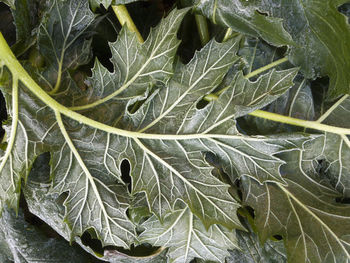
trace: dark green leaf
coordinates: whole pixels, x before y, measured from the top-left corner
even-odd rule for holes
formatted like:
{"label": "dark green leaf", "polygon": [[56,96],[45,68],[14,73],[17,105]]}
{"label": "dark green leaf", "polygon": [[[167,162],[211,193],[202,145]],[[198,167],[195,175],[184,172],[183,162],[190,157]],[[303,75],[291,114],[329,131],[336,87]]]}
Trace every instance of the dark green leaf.
{"label": "dark green leaf", "polygon": [[284,153],[280,156],[287,163],[281,168],[287,185],[268,183],[261,185],[251,180],[243,180],[244,202],[255,210],[255,222],[261,242],[265,242],[268,238],[277,235],[282,236],[287,250],[288,261],[293,262],[346,262],[350,259],[348,240],[348,234],[350,230],[350,215],[348,205],[338,204],[335,199],[340,195],[331,187],[320,183],[321,178],[317,173],[317,156],[322,150],[323,136],[305,144],[304,149]]}
{"label": "dark green leaf", "polygon": [[[302,71],[306,78],[314,78],[328,75],[330,79],[330,88],[328,94],[330,98],[334,98],[345,93],[350,93],[350,78],[348,73],[350,69],[350,63],[348,59],[350,56],[350,49],[348,44],[350,40],[350,28],[345,17],[337,10],[338,6],[348,1],[319,0],[315,1],[284,0],[254,1],[237,1],[233,2],[229,0],[205,1],[198,0],[196,8],[213,20],[232,28],[237,31],[254,36],[259,36],[270,43],[276,45],[289,45],[290,48],[289,57],[292,63],[301,67]],[[290,42],[286,41],[286,35],[290,37]],[[276,38],[285,40],[276,42]],[[291,43],[291,37],[295,43]]]}

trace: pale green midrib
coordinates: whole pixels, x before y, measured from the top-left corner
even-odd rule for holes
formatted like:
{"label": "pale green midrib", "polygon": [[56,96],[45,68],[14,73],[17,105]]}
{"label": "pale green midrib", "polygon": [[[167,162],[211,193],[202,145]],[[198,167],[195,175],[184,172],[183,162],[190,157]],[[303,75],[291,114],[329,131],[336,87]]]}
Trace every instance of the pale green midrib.
{"label": "pale green midrib", "polygon": [[189,220],[189,224],[188,229],[189,227],[187,238],[185,254],[185,258],[184,262],[187,262],[188,257],[189,253],[190,246],[192,237],[193,225],[193,214],[190,210],[190,214],[188,220]]}
{"label": "pale green midrib", "polygon": [[[0,173],[1,173],[7,162],[8,158],[9,158],[12,151],[17,133],[18,122],[19,120],[18,94],[18,81],[16,77],[13,77],[12,84],[12,117],[11,132],[8,144],[6,148],[6,151],[3,157],[2,161],[0,165]],[[16,185],[13,185],[14,189],[16,188]]]}
{"label": "pale green midrib", "polygon": [[[233,138],[231,139],[239,138],[249,140],[260,140],[257,138],[252,138],[239,135],[204,134],[186,134],[182,135],[164,134],[150,134],[123,130],[95,121],[67,108],[56,101],[43,90],[41,88],[29,75],[16,58],[0,32],[0,58],[3,62],[2,65],[6,65],[12,73],[15,76],[24,83],[29,90],[43,102],[55,111],[58,111],[72,119],[103,131],[127,137],[149,139],[178,140],[205,138]],[[250,113],[250,115],[274,121],[293,125],[343,135],[350,135],[350,129],[349,129],[322,124],[314,121],[307,121],[264,111],[258,110]]]}
{"label": "pale green midrib", "polygon": [[[119,89],[107,96],[92,103],[80,106],[76,106],[68,108],[74,111],[84,110],[95,107],[108,101],[121,93],[125,90],[142,74],[143,70],[147,67],[149,63],[151,63],[153,59],[158,58],[156,55],[155,57],[155,55],[162,44],[168,36],[172,28],[172,26],[170,26],[168,31],[165,34],[165,35],[153,50],[148,58],[143,64],[139,71],[137,71],[133,77],[119,88]],[[176,18],[172,24],[174,24],[177,20]],[[158,34],[160,34],[159,31]]]}
{"label": "pale green midrib", "polygon": [[[76,10],[72,19],[69,27],[68,32],[64,40],[61,54],[60,58],[58,62],[58,74],[57,78],[56,83],[53,89],[49,92],[47,92],[51,95],[55,94],[58,91],[61,84],[62,70],[64,57],[65,51],[65,47],[68,35],[70,34],[70,32],[73,20],[77,13],[77,10]],[[57,12],[59,13],[60,19],[61,24],[62,34],[64,34],[62,22],[62,18],[60,14],[60,11],[57,5]],[[49,35],[45,27],[45,31],[47,32],[48,38],[49,36]],[[53,42],[51,41],[50,41],[51,43]]]}
{"label": "pale green midrib", "polygon": [[326,224],[316,215],[305,205],[297,198],[282,185],[283,184],[278,183],[277,184],[282,191],[289,197],[291,198],[308,213],[326,229],[333,237],[346,254],[348,259],[350,259],[350,255],[349,253],[337,236],[330,227]]}
{"label": "pale green midrib", "polygon": [[333,126],[328,125],[319,123],[315,121],[310,121],[289,117],[274,113],[264,111],[260,110],[256,110],[253,112],[249,113],[249,115],[266,119],[271,120],[277,122],[288,124],[301,127],[318,130],[321,131],[333,133],[341,135],[343,134],[346,135],[350,135],[350,129]]}
{"label": "pale green midrib", "polygon": [[[109,216],[106,210],[102,200],[100,194],[94,181],[94,179],[90,172],[86,166],[79,153],[75,147],[73,143],[66,130],[62,120],[61,115],[58,111],[55,111],[55,116],[57,120],[57,122],[61,132],[74,155],[80,166],[84,172],[92,188],[104,216],[106,223],[108,227],[107,228],[109,233],[112,233],[112,229],[110,227],[109,221],[111,221],[115,224],[121,229],[125,231],[133,236],[134,235],[130,231],[119,224],[116,223],[114,219]],[[114,236],[126,246],[124,247],[130,247],[122,239],[115,235]],[[111,237],[110,237],[112,241],[115,238]]]}

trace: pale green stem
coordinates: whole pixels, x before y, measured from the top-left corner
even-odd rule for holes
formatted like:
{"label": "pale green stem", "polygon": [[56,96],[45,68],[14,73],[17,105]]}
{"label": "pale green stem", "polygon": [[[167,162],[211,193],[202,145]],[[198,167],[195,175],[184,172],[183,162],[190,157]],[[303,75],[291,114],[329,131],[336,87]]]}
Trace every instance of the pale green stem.
{"label": "pale green stem", "polygon": [[143,38],[138,30],[131,17],[125,5],[112,5],[112,8],[117,17],[119,21],[122,26],[125,24],[126,24],[130,31],[135,32],[138,39],[140,43],[143,43],[144,42]]}
{"label": "pale green stem", "polygon": [[288,57],[284,57],[269,64],[254,71],[246,75],[245,78],[248,79],[268,70],[281,64],[288,61]]}
{"label": "pale green stem", "polygon": [[[12,119],[11,132],[6,151],[3,157],[2,156],[2,161],[0,165],[0,172],[2,171],[5,166],[14,146],[16,136],[17,132],[18,122],[19,109],[18,100],[18,79],[14,76],[13,75],[12,86]],[[16,188],[16,183],[12,182],[13,187]]]}
{"label": "pale green stem", "polygon": [[[267,65],[249,73],[250,74],[245,75],[244,77],[247,79],[258,75],[265,71],[269,70],[270,69],[287,61],[289,60],[287,59],[289,58],[285,57],[284,58],[277,60]],[[213,94],[209,94],[204,97],[204,100],[208,101],[212,101],[218,99],[219,95],[220,95],[230,87],[228,86],[218,91],[217,93]]]}
{"label": "pale green stem", "polygon": [[324,124],[319,123],[315,121],[309,121],[295,118],[273,113],[260,110],[256,110],[256,111],[249,113],[249,115],[266,119],[287,124],[318,130],[338,134],[350,134],[350,129],[332,126]]}
{"label": "pale green stem", "polygon": [[207,21],[205,17],[201,15],[196,14],[195,17],[195,19],[197,26],[198,31],[202,46],[204,46],[208,41],[209,43],[210,38],[208,28]]}
{"label": "pale green stem", "polygon": [[56,83],[54,88],[49,92],[47,92],[51,95],[56,94],[59,89],[61,84],[62,70],[62,61],[60,61],[58,70]]}
{"label": "pale green stem", "polygon": [[[2,34],[0,33],[0,65],[6,65],[14,77],[22,82],[31,92],[48,106],[55,111],[65,115],[74,120],[100,130],[110,133],[133,138],[155,139],[172,140],[179,140],[205,138],[219,138],[244,139],[259,140],[258,138],[236,135],[204,134],[186,134],[182,135],[170,134],[151,134],[138,132],[134,132],[120,129],[95,121],[69,109],[55,100],[46,93],[30,76],[15,57]],[[349,129],[322,124],[314,121],[307,121],[289,117],[273,113],[258,110],[249,114],[251,115],[278,122],[304,127],[338,134],[350,135],[350,129]],[[15,103],[19,103],[17,99]]]}
{"label": "pale green stem", "polygon": [[232,29],[230,28],[228,28],[222,41],[225,42],[231,37],[232,33]]}

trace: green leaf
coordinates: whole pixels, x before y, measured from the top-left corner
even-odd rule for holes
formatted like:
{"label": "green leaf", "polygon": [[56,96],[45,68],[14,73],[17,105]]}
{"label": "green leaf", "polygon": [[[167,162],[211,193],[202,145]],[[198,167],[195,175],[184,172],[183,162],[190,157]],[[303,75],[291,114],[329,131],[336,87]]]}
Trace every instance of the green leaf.
{"label": "green leaf", "polygon": [[[70,246],[68,242],[59,238],[51,238],[46,236],[41,229],[29,224],[25,220],[25,216],[21,210],[18,216],[12,211],[5,210],[0,221],[0,243],[2,247],[6,246],[8,247],[6,253],[8,254],[7,261],[5,257],[3,263],[14,261],[19,263],[36,262],[97,262],[93,258],[76,246]],[[0,260],[3,255],[1,255]]]}
{"label": "green leaf", "polygon": [[32,46],[36,43],[36,32],[38,28],[41,18],[41,14],[46,11],[46,3],[42,3],[38,0],[25,1],[21,0],[14,1],[14,6],[12,10],[12,13],[16,27],[16,44],[12,48],[12,49],[16,55],[22,54]]}
{"label": "green leaf", "polygon": [[[343,194],[343,198],[350,198],[350,165],[349,161],[350,155],[350,141],[349,136],[326,133],[323,147],[323,151],[321,154],[320,159],[322,158],[324,162],[324,167],[322,167],[326,180],[330,182],[337,190]],[[319,118],[319,122],[340,127],[349,128],[350,124],[348,120],[348,115],[350,111],[350,99],[347,94],[345,95],[333,104],[331,108],[327,111]]]}
{"label": "green leaf", "polygon": [[[166,83],[173,73],[173,63],[178,46],[180,42],[177,38],[176,34],[184,16],[188,12],[188,8],[171,12],[156,28],[152,29],[146,41],[142,45],[137,39],[135,34],[124,27],[119,34],[116,42],[110,44],[112,55],[112,61],[114,68],[114,72],[109,72],[97,59],[92,70],[92,77],[88,79],[89,87],[85,94],[76,97],[72,103],[72,110],[86,110],[93,109],[88,113],[94,115],[96,119],[106,116],[101,116],[100,112],[96,113],[96,107],[100,105],[100,110],[104,112],[108,111],[113,122],[125,111],[125,106],[129,99],[133,102],[138,99],[142,98],[156,82],[162,82]],[[108,101],[108,104],[103,104]]]}
{"label": "green leaf", "polygon": [[[0,53],[1,63],[12,73],[13,87],[6,82],[3,87],[12,121],[6,141],[8,145],[1,161],[3,200],[10,202],[19,191],[21,179],[25,179],[36,157],[45,152],[50,152],[51,178],[52,182],[51,195],[67,196],[64,201],[64,219],[69,228],[70,241],[92,228],[104,246],[117,246],[127,248],[135,241],[135,226],[126,213],[135,195],[144,192],[148,208],[160,222],[165,223],[165,218],[170,217],[186,204],[201,228],[209,230],[217,223],[229,229],[242,227],[237,215],[238,201],[232,197],[228,190],[230,186],[212,175],[213,165],[206,160],[209,153],[233,181],[242,176],[247,176],[259,182],[284,182],[280,172],[281,160],[274,155],[280,151],[293,149],[309,138],[303,135],[260,137],[244,136],[237,131],[234,119],[269,104],[292,86],[297,69],[278,71],[272,70],[253,81],[247,80],[240,71],[230,75],[231,79],[225,87],[220,86],[227,73],[240,58],[236,55],[241,38],[234,38],[224,43],[210,41],[187,65],[173,62],[178,43],[176,32],[187,9],[173,11],[152,31],[144,44],[138,43],[134,34],[124,28],[115,43],[111,44],[114,73],[108,71],[97,61],[90,79],[91,89],[78,94],[68,86],[66,92],[51,97],[34,81],[14,57],[1,37]],[[121,164],[125,159],[129,162],[132,185],[130,195],[123,180]],[[220,87],[218,99],[200,107],[199,101]],[[145,101],[137,105],[135,113],[128,112],[128,107],[146,97]],[[62,27],[60,23],[49,23],[54,33]],[[78,38],[83,34],[78,30]],[[53,11],[53,18],[58,14]],[[85,26],[80,29],[85,32]]]}
{"label": "green leaf", "polygon": [[39,53],[45,58],[46,68],[41,77],[45,79],[47,83],[50,87],[53,94],[59,91],[64,92],[67,85],[61,85],[68,76],[68,70],[77,68],[80,65],[85,64],[91,59],[91,39],[86,39],[91,36],[90,28],[95,16],[90,10],[87,1],[77,0],[70,1],[54,0],[49,7],[45,15],[40,24],[38,31],[38,45]]}
{"label": "green leaf", "polygon": [[[222,24],[232,28],[237,31],[254,36],[259,36],[270,43],[278,46],[278,43],[271,41],[271,35],[274,37],[280,37],[285,36],[286,32],[269,27],[260,21],[256,21],[256,17],[261,16],[266,20],[279,21],[281,28],[283,20],[283,27],[290,35],[295,43],[294,45],[286,42],[281,42],[282,45],[289,45],[290,49],[289,53],[289,57],[292,63],[301,67],[302,71],[306,78],[314,78],[328,75],[330,79],[330,88],[328,94],[330,98],[334,98],[345,93],[350,93],[349,78],[348,72],[350,68],[350,64],[347,58],[350,57],[350,48],[347,44],[350,40],[350,28],[345,17],[337,10],[338,6],[346,1],[321,0],[313,1],[281,1],[277,0],[261,1],[237,1],[232,5],[232,1],[224,0],[216,1],[199,1],[196,8],[209,17],[213,18]],[[269,34],[265,35],[261,32],[256,33],[256,27],[261,25]],[[266,13],[269,16],[264,16],[256,12]]]}
{"label": "green leaf", "polygon": [[196,257],[197,258],[219,262],[224,262],[225,257],[229,255],[227,249],[234,249],[237,245],[237,241],[234,233],[223,228],[217,225],[212,225],[207,231],[201,222],[196,216],[191,213],[190,209],[184,208],[166,216],[163,224],[154,216],[141,225],[146,229],[139,237],[140,242],[146,242],[156,246],[165,246],[170,247],[167,254],[169,262],[182,262],[187,263]]}
{"label": "green leaf", "polygon": [[255,223],[261,241],[265,242],[270,236],[279,235],[283,237],[288,257],[288,261],[293,262],[347,262],[350,258],[348,240],[348,233],[350,229],[350,215],[348,205],[338,204],[335,199],[340,195],[334,189],[321,183],[321,178],[317,173],[317,157],[322,148],[319,144],[323,142],[322,135],[305,144],[304,149],[281,153],[281,158],[286,161],[286,165],[282,166],[282,172],[287,185],[268,183],[260,185],[251,180],[244,180],[243,185],[244,202],[255,210]]}
{"label": "green leaf", "polygon": [[287,258],[285,252],[283,241],[277,241],[267,240],[264,245],[261,245],[257,235],[251,230],[249,232],[241,231],[237,231],[237,236],[238,242],[240,249],[236,249],[230,252],[230,256],[226,260],[227,263],[233,263],[237,262],[244,263],[252,263],[259,262],[278,263],[287,262]]}
{"label": "green leaf", "polygon": [[202,13],[212,20],[214,24],[218,23],[224,26],[232,28],[235,31],[241,32],[250,36],[262,38],[271,44],[278,46],[288,45],[292,45],[294,44],[291,36],[283,27],[282,19],[262,14],[260,10],[257,7],[257,0],[253,3],[242,1],[219,0],[213,1],[197,0],[195,3],[195,9]]}

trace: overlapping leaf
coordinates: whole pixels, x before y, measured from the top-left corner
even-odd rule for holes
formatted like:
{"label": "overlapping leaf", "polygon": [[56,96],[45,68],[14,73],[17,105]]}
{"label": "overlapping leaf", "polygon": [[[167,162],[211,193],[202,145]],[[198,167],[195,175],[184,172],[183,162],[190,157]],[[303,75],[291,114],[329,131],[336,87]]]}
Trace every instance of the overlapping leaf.
{"label": "overlapping leaf", "polygon": [[292,36],[283,28],[283,20],[277,17],[273,17],[262,14],[258,7],[259,2],[255,1],[254,3],[239,1],[222,0],[214,1],[207,1],[199,0],[195,2],[195,8],[212,20],[214,23],[218,23],[231,28],[235,31],[241,32],[250,36],[263,38],[270,43],[277,46],[289,45],[293,44]]}
{"label": "overlapping leaf", "polygon": [[237,231],[237,236],[239,247],[241,249],[237,249],[230,251],[230,256],[226,260],[227,263],[233,263],[237,262],[248,263],[253,263],[258,262],[265,263],[280,263],[287,262],[287,258],[284,246],[283,241],[272,240],[268,240],[262,245],[259,240],[258,236],[249,228],[249,232],[241,231]]}
{"label": "overlapping leaf", "polygon": [[[330,181],[333,186],[340,192],[342,192],[345,199],[350,197],[350,147],[350,141],[348,135],[339,135],[328,133],[326,133],[322,155],[320,158],[324,157],[324,166],[322,170],[326,178],[325,179]],[[323,123],[339,127],[350,128],[350,123],[348,120],[350,109],[350,98],[346,95],[341,98],[327,111],[318,119]]]}
{"label": "overlapping leaf", "polygon": [[[220,0],[216,1],[197,1],[197,8],[203,13],[214,20],[235,30],[249,35],[258,36],[275,45],[290,45],[290,59],[296,65],[301,66],[306,78],[313,78],[328,75],[330,78],[330,88],[328,93],[330,97],[336,97],[342,94],[350,92],[349,80],[349,73],[350,66],[348,58],[350,54],[350,49],[348,43],[350,39],[350,28],[344,16],[337,10],[338,6],[346,2],[345,0],[340,1],[326,0],[310,1],[288,0],[282,1],[278,0],[262,1],[239,1]],[[286,34],[291,36],[295,44],[288,43],[285,39]],[[273,22],[279,21],[279,28],[268,26]],[[283,39],[284,41],[279,42],[275,40],[277,38]],[[264,23],[256,18],[258,18],[265,20]]]}
{"label": "overlapping leaf", "polygon": [[140,241],[149,243],[155,246],[163,246],[170,247],[168,254],[169,262],[180,262],[187,263],[196,258],[201,258],[206,260],[210,260],[218,262],[224,262],[225,257],[229,255],[227,249],[232,249],[237,246],[237,242],[235,234],[217,225],[212,225],[207,231],[201,222],[188,208],[185,208],[180,210],[175,211],[171,214],[165,217],[163,224],[154,216],[147,220],[142,226],[146,229],[139,237]]}
{"label": "overlapping leaf", "polygon": [[255,211],[255,222],[261,241],[265,242],[269,237],[276,235],[282,236],[286,247],[289,262],[348,262],[350,258],[350,246],[348,236],[350,229],[350,215],[348,205],[336,203],[336,198],[340,196],[332,187],[320,183],[321,178],[317,171],[317,163],[315,159],[322,150],[323,137],[319,137],[305,145],[305,149],[290,152],[280,155],[287,163],[281,170],[285,174],[284,178],[288,185],[269,183],[262,186],[251,180],[244,180],[244,199],[246,204],[251,206]]}
{"label": "overlapping leaf", "polygon": [[[34,226],[29,224],[25,220],[25,216],[21,210],[18,216],[13,211],[5,210],[0,222],[0,247],[4,249],[0,257],[3,263],[16,262],[22,263],[33,262],[88,262],[97,262],[94,258],[77,247],[70,246],[69,243],[61,239],[47,237],[47,236]],[[7,244],[7,248],[3,247]]]}

